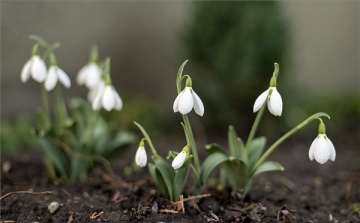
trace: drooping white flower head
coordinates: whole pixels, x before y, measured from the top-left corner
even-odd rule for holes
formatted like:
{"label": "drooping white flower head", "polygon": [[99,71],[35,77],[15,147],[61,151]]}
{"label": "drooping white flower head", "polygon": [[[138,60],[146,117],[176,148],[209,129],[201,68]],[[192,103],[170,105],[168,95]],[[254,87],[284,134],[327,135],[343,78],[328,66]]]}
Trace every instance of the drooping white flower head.
{"label": "drooping white flower head", "polygon": [[99,86],[99,85],[101,81],[101,69],[97,63],[93,62],[90,62],[81,68],[77,75],[77,79],[76,80],[78,85],[85,85],[87,88],[92,90]]}
{"label": "drooping white flower head", "polygon": [[174,102],[173,107],[174,112],[179,112],[184,115],[187,114],[194,108],[194,110],[198,115],[203,116],[204,112],[204,106],[200,98],[199,97],[192,88],[192,82],[190,77],[188,77],[186,82],[186,86],[183,91],[180,92],[176,98]]}
{"label": "drooping white flower head", "polygon": [[84,85],[89,89],[93,90],[93,89],[97,88],[102,80],[101,76],[102,72],[101,68],[98,64],[98,51],[97,46],[93,46],[90,54],[89,61],[86,65],[81,68],[77,75],[77,80],[76,80],[78,85]]}
{"label": "drooping white flower head", "polygon": [[146,166],[147,162],[147,155],[144,145],[140,143],[140,145],[137,150],[135,157],[135,161],[138,166],[142,167]]}
{"label": "drooping white flower head", "polygon": [[336,156],[336,152],[333,144],[330,139],[326,136],[325,131],[325,126],[322,120],[319,126],[319,132],[318,136],[312,143],[309,150],[309,158],[311,161],[315,159],[318,163],[322,164],[326,163],[330,158],[331,161],[335,161]]}
{"label": "drooping white flower head", "polygon": [[22,69],[21,74],[21,80],[24,84],[30,77],[30,76],[36,81],[40,83],[42,83],[46,78],[46,74],[47,70],[45,62],[41,59],[39,55],[35,54],[37,55],[33,55],[25,64]]}
{"label": "drooping white flower head", "polygon": [[123,104],[122,100],[119,95],[115,89],[112,85],[108,85],[102,84],[102,85],[98,87],[96,94],[92,102],[92,107],[94,110],[98,110],[102,108],[103,108],[107,111],[110,111],[114,109],[117,110],[121,110],[123,105]]}
{"label": "drooping white flower head", "polygon": [[[268,89],[261,94],[260,95],[256,100],[253,107],[253,111],[254,113],[256,112],[262,107],[266,100],[267,100],[267,105],[270,112],[272,114],[276,116],[281,116],[282,112],[283,106],[282,98],[278,91],[276,87],[269,87],[269,89]],[[270,92],[270,96],[268,98],[268,96]]]}
{"label": "drooping white flower head", "polygon": [[99,109],[103,108],[107,111],[110,111],[114,109],[117,110],[121,110],[123,105],[123,104],[122,100],[117,92],[113,86],[112,87],[111,80],[109,71],[110,69],[110,58],[106,58],[102,76],[104,77],[104,80],[100,81],[95,92],[93,93],[94,95],[89,96],[90,100],[92,104],[92,108],[95,110],[99,110]]}
{"label": "drooping white flower head", "polygon": [[172,166],[175,170],[180,168],[181,167],[182,167],[185,161],[187,156],[187,152],[189,148],[188,146],[185,146],[183,150],[175,157],[172,163]]}
{"label": "drooping white flower head", "polygon": [[51,91],[55,87],[58,80],[59,80],[62,85],[67,88],[70,88],[71,84],[70,78],[68,76],[63,70],[56,65],[51,65],[48,71],[47,76],[45,82],[45,88],[47,91]]}
{"label": "drooping white flower head", "polygon": [[309,150],[309,158],[311,161],[315,159],[318,163],[322,164],[326,163],[329,159],[332,161],[334,161],[336,157],[336,152],[334,146],[331,141],[326,135],[327,134],[319,134],[316,138],[312,143]]}

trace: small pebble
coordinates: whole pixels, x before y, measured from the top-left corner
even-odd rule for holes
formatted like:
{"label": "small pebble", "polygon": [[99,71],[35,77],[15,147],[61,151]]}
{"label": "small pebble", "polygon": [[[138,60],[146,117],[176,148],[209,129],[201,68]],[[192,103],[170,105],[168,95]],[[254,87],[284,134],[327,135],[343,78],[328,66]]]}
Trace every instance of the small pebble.
{"label": "small pebble", "polygon": [[52,202],[48,207],[48,211],[52,214],[56,212],[60,206],[61,205],[57,202]]}

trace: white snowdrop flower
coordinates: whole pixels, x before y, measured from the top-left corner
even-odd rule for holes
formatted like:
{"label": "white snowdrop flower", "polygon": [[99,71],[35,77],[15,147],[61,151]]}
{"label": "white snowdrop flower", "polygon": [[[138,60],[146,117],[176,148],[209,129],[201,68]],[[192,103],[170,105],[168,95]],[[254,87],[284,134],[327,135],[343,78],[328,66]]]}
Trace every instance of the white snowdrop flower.
{"label": "white snowdrop flower", "polygon": [[[282,98],[278,91],[276,87],[269,87],[269,89],[268,89],[261,94],[260,95],[256,100],[253,107],[253,111],[254,113],[256,112],[262,107],[266,100],[267,100],[267,105],[270,112],[272,114],[276,116],[281,116],[282,112],[283,106]],[[269,92],[270,91],[270,95],[268,99]]]}
{"label": "white snowdrop flower", "polygon": [[172,163],[172,166],[175,170],[181,168],[184,163],[186,159],[187,155],[187,152],[183,150],[183,151],[178,154],[175,158]]}
{"label": "white snowdrop flower", "polygon": [[198,115],[203,116],[204,112],[204,106],[201,100],[197,94],[196,94],[192,88],[193,87],[186,86],[182,92],[177,96],[174,102],[173,107],[174,112],[179,112],[184,115],[187,114],[194,108],[194,110]]}
{"label": "white snowdrop flower", "polygon": [[77,75],[77,79],[76,80],[78,85],[84,85],[89,89],[93,89],[95,88],[100,84],[101,80],[101,69],[98,64],[97,64],[94,62],[90,62],[81,68]]}
{"label": "white snowdrop flower", "polygon": [[100,82],[97,87],[95,87],[91,89],[89,89],[87,96],[88,101],[89,101],[91,104],[100,90],[101,92],[104,87],[105,89],[105,84],[103,80],[100,80]]}
{"label": "white snowdrop flower", "polygon": [[40,55],[33,55],[25,64],[22,69],[21,74],[21,80],[24,84],[30,77],[30,76],[36,81],[40,83],[42,83],[46,78],[47,69],[46,66],[45,62],[38,56]]}
{"label": "white snowdrop flower", "polygon": [[309,158],[311,161],[315,159],[318,163],[322,164],[326,163],[330,158],[331,161],[335,161],[336,156],[336,152],[333,144],[330,139],[325,135],[327,134],[319,134],[318,136],[312,143],[309,150]]}
{"label": "white snowdrop flower", "polygon": [[59,80],[62,85],[67,88],[70,88],[71,84],[70,78],[68,76],[63,70],[56,65],[53,65],[49,68],[45,82],[45,88],[47,91],[51,91],[55,87],[58,80]]}
{"label": "white snowdrop flower", "polygon": [[102,85],[105,87],[99,87],[99,88],[92,102],[92,107],[94,110],[98,110],[103,107],[106,111],[110,111],[114,109],[117,110],[121,110],[123,105],[121,98],[112,85]]}
{"label": "white snowdrop flower", "polygon": [[142,167],[146,166],[147,162],[147,154],[145,149],[144,146],[142,146],[140,145],[137,150],[135,157],[135,161],[138,166]]}

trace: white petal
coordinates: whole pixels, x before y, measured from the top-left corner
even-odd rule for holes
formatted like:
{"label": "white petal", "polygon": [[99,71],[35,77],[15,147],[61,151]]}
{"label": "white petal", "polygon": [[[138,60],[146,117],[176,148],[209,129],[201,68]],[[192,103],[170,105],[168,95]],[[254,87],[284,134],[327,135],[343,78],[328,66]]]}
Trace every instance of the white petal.
{"label": "white petal", "polygon": [[204,112],[204,106],[201,100],[197,94],[196,94],[194,90],[192,90],[192,93],[194,101],[194,110],[198,115],[203,116]]}
{"label": "white petal", "polygon": [[59,81],[63,84],[62,85],[66,87],[66,88],[70,88],[71,84],[70,78],[68,76],[63,70],[58,67],[57,69],[57,73]]}
{"label": "white petal", "polygon": [[98,88],[96,91],[96,93],[93,100],[92,101],[92,106],[93,110],[99,110],[101,108],[102,102],[101,100],[102,98],[105,87],[104,83],[102,83]]}
{"label": "white petal", "polygon": [[316,146],[314,150],[314,153],[315,159],[318,163],[323,164],[327,162],[329,160],[331,152],[330,151],[331,148],[329,146],[325,138],[325,135],[323,134],[319,134],[319,138],[316,144]]}
{"label": "white petal", "polygon": [[51,91],[56,86],[57,80],[57,76],[56,71],[57,67],[55,66],[51,66],[49,69],[45,82],[45,88],[47,91]]}
{"label": "white petal", "polygon": [[103,108],[107,111],[109,111],[113,109],[115,105],[115,97],[113,93],[112,86],[106,86],[102,97],[102,104]]}
{"label": "white petal", "polygon": [[87,71],[85,82],[86,87],[87,87],[90,89],[92,89],[96,87],[100,84],[101,78],[101,70],[97,64],[93,63],[91,63],[90,65],[89,63],[89,68]]}
{"label": "white petal", "polygon": [[179,93],[175,100],[173,104],[173,109],[174,113],[178,112],[179,111],[178,106],[179,100],[183,94],[185,90],[185,89]]}
{"label": "white petal", "polygon": [[174,113],[178,112],[179,110],[178,109],[178,105],[179,99],[184,91],[183,91],[179,93],[175,100],[173,104],[173,109]]}
{"label": "white petal", "polygon": [[183,151],[179,153],[175,158],[172,163],[172,167],[175,169],[179,169],[184,163],[186,159],[186,152]]}
{"label": "white petal", "polygon": [[77,75],[77,77],[76,81],[78,85],[82,85],[84,84],[86,79],[86,75],[88,72],[90,64],[87,64],[81,68]]}
{"label": "white petal", "polygon": [[146,166],[147,162],[147,156],[146,151],[144,147],[139,147],[136,153],[135,157],[135,161],[138,166],[142,167]]}
{"label": "white petal", "polygon": [[185,88],[179,99],[178,104],[178,109],[180,113],[184,115],[190,112],[192,109],[194,105],[193,98],[191,91],[191,87],[185,87]]}
{"label": "white petal", "polygon": [[309,150],[309,158],[311,161],[314,160],[315,156],[314,158],[314,150],[316,146],[318,138],[317,136],[314,141],[312,143]]}
{"label": "white petal", "polygon": [[34,55],[32,61],[33,59],[33,62],[31,68],[31,72],[33,79],[40,83],[41,83],[46,79],[46,75],[47,71],[45,63],[38,55]]}
{"label": "white petal", "polygon": [[31,73],[30,74],[30,69],[32,62],[32,61],[30,58],[25,64],[22,69],[21,74],[21,80],[24,84],[29,78]]}
{"label": "white petal", "polygon": [[253,107],[253,111],[254,113],[258,111],[263,105],[266,100],[268,95],[269,89],[265,91],[261,94],[258,97],[255,102]]}
{"label": "white petal", "polygon": [[335,161],[336,156],[336,152],[333,144],[329,138],[327,137],[326,136],[326,140],[328,144],[328,145],[330,148],[330,159],[331,161]]}
{"label": "white petal", "polygon": [[283,105],[281,96],[277,90],[276,87],[273,87],[273,89],[270,98],[268,102],[268,106],[269,110],[273,115],[277,116],[281,116],[282,112]]}
{"label": "white petal", "polygon": [[122,100],[117,92],[114,87],[112,87],[114,96],[115,98],[115,104],[114,108],[117,110],[121,110],[123,106],[123,104]]}

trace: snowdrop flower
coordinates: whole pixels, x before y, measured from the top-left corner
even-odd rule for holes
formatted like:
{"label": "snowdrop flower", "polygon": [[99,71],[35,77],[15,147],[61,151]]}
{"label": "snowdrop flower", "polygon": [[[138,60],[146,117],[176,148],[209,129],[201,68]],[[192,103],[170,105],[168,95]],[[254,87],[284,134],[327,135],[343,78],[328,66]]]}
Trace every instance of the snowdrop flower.
{"label": "snowdrop flower", "polygon": [[181,167],[182,167],[185,161],[187,156],[187,152],[189,151],[189,146],[185,146],[181,152],[175,157],[172,163],[172,166],[175,170],[180,168]]}
{"label": "snowdrop flower", "polygon": [[187,114],[194,108],[194,110],[198,115],[203,116],[204,112],[204,106],[200,98],[199,97],[192,88],[192,83],[190,77],[188,77],[186,82],[186,86],[183,91],[179,93],[174,102],[173,107],[174,112],[179,112],[184,115]]}
{"label": "snowdrop flower", "polygon": [[326,136],[325,131],[325,125],[322,123],[320,123],[319,130],[319,134],[318,136],[312,143],[309,150],[309,158],[311,161],[315,159],[318,163],[322,164],[326,163],[330,158],[331,161],[335,161],[336,156],[336,152],[333,144],[330,139]]}
{"label": "snowdrop flower", "polygon": [[141,141],[136,153],[135,157],[135,161],[138,166],[142,167],[146,166],[147,162],[147,155],[144,145],[143,141]]}
{"label": "snowdrop flower", "polygon": [[121,110],[123,105],[122,99],[121,99],[119,95],[115,89],[112,85],[105,85],[105,84],[101,86],[100,85],[98,91],[97,89],[97,93],[92,102],[92,107],[94,110],[98,110],[103,107],[106,111],[110,111],[114,109],[117,110]]}
{"label": "snowdrop flower", "polygon": [[110,111],[114,109],[117,110],[121,110],[123,105],[123,103],[119,95],[113,86],[112,87],[111,80],[109,71],[110,69],[110,58],[106,58],[105,63],[105,64],[102,76],[104,77],[104,81],[100,81],[100,86],[97,87],[96,94],[93,99],[91,103],[92,103],[92,107],[94,110],[98,110],[103,107],[106,111]]}
{"label": "snowdrop flower", "polygon": [[34,44],[33,50],[33,54],[31,58],[26,62],[22,69],[21,74],[21,80],[24,84],[30,77],[30,76],[36,81],[40,83],[41,83],[46,79],[46,75],[47,69],[45,63],[40,57],[38,54],[38,46]]}
{"label": "snowdrop flower", "polygon": [[93,46],[91,52],[90,56],[89,61],[86,65],[81,68],[77,75],[77,80],[76,80],[78,85],[84,85],[89,89],[93,89],[97,87],[100,84],[101,80],[101,69],[99,65],[97,64],[98,60],[98,51],[96,46]]}
{"label": "snowdrop flower", "polygon": [[70,78],[68,76],[63,70],[56,65],[51,65],[48,71],[47,76],[45,82],[45,88],[47,91],[51,91],[56,85],[57,81],[59,80],[62,85],[67,88],[70,88],[71,84]]}
{"label": "snowdrop flower", "polygon": [[175,170],[181,168],[184,163],[186,159],[186,153],[187,152],[183,151],[179,153],[175,158],[172,163],[172,166]]}
{"label": "snowdrop flower", "polygon": [[100,84],[101,80],[101,68],[97,64],[93,62],[90,62],[81,68],[77,75],[77,84],[80,85],[84,85],[89,89],[93,89],[97,87]]}
{"label": "snowdrop flower", "polygon": [[[267,100],[267,105],[270,112],[272,114],[276,116],[281,116],[283,107],[282,98],[278,91],[276,87],[269,87],[269,89],[268,89],[261,94],[256,100],[253,107],[253,111],[254,113],[256,112],[262,107],[266,100]],[[268,94],[269,95],[269,99],[268,96]]]}

